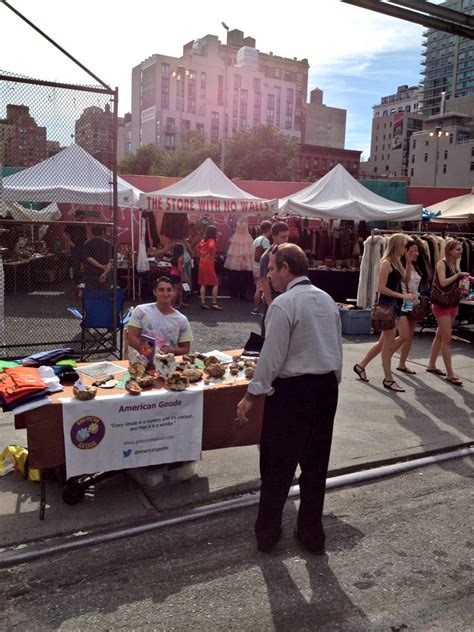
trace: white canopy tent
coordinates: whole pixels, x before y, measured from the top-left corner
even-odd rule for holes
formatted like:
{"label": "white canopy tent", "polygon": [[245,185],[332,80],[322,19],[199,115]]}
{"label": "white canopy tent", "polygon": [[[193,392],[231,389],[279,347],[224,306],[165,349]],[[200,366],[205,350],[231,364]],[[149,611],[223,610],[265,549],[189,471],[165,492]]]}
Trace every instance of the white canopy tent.
{"label": "white canopy tent", "polygon": [[441,215],[434,218],[433,221],[440,222],[450,222],[454,223],[458,222],[467,223],[474,223],[474,188],[470,194],[454,197],[441,202],[430,205],[427,209],[430,211],[440,211]]}
{"label": "white canopy tent", "polygon": [[202,164],[187,176],[174,184],[159,190],[141,195],[141,208],[169,212],[198,213],[219,213],[248,214],[271,213],[277,209],[277,199],[269,200],[256,197],[241,189],[228,178],[215,164],[211,159],[207,158]]}
{"label": "white canopy tent", "polygon": [[[10,176],[3,178],[3,201],[45,202],[68,203],[112,206],[112,171],[77,144],[72,144],[51,157],[31,167]],[[139,202],[141,191],[131,185],[121,178],[117,176],[118,205],[128,207],[137,206]]]}
{"label": "white canopy tent", "polygon": [[349,174],[343,166],[338,164],[327,174],[319,180],[300,191],[279,201],[279,216],[293,215],[326,219],[335,219],[369,221],[417,221],[422,219],[422,205],[416,205],[402,204],[388,200],[374,193],[365,187]]}

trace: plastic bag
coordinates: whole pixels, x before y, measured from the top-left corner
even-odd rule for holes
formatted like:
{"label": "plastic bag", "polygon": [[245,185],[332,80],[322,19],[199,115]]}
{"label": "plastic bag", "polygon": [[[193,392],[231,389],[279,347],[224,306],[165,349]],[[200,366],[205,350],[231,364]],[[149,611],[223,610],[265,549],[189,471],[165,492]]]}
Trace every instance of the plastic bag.
{"label": "plastic bag", "polygon": [[41,481],[41,474],[39,469],[30,469],[28,466],[28,449],[19,446],[11,445],[4,449],[0,456],[0,476],[4,476],[14,470],[16,474],[21,475],[31,481]]}

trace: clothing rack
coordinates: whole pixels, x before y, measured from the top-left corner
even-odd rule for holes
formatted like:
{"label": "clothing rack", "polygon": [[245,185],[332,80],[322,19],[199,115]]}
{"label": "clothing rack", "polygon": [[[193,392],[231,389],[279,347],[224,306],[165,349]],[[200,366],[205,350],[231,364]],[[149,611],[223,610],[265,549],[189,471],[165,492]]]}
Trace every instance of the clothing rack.
{"label": "clothing rack", "polygon": [[[418,235],[425,234],[440,235],[444,237],[446,235],[446,231],[440,231],[418,230],[387,230],[375,228],[371,230],[371,236],[387,234],[398,234],[396,233]],[[461,234],[460,232],[456,234]],[[468,232],[464,234],[469,234]]]}

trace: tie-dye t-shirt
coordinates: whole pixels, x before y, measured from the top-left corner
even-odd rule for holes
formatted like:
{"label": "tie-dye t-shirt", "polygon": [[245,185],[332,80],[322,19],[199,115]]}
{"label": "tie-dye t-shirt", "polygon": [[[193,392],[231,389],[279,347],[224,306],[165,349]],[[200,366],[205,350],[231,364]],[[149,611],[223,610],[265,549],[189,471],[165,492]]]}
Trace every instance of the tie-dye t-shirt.
{"label": "tie-dye t-shirt", "polygon": [[175,347],[184,342],[193,342],[193,337],[189,321],[183,314],[176,310],[172,313],[165,315],[160,312],[155,303],[138,305],[134,310],[128,324],[131,326],[141,329],[141,333],[155,339],[158,346],[168,346]]}

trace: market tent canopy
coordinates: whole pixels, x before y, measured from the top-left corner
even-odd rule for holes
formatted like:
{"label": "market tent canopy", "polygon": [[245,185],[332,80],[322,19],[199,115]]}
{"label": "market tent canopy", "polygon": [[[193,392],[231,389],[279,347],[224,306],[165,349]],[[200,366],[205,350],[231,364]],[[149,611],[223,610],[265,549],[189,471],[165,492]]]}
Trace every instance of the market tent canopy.
{"label": "market tent canopy", "polygon": [[[3,179],[3,200],[8,201],[68,203],[111,206],[113,202],[112,193],[112,171],[77,144],[72,144],[51,157],[31,167]],[[118,206],[132,207],[138,205],[141,192],[121,178],[117,176]]]}
{"label": "market tent canopy", "polygon": [[256,197],[238,187],[219,169],[211,159],[207,158],[201,165],[187,176],[174,184],[159,190],[141,195],[141,207],[150,210],[159,210],[171,212],[224,213],[247,213],[251,214],[271,212],[277,210],[277,199],[269,200]]}
{"label": "market tent canopy", "polygon": [[397,220],[401,221],[416,220],[422,220],[422,204],[414,205],[402,204],[388,200],[374,193],[365,187],[349,174],[343,166],[338,164],[332,170],[319,180],[300,191],[279,201],[279,216],[294,215],[324,219],[336,219],[366,221],[386,221]]}
{"label": "market tent canopy", "polygon": [[464,195],[451,198],[439,203],[434,204],[428,207],[428,211],[439,211],[442,213],[434,220],[437,222],[459,222],[474,223],[474,188],[471,194]]}

